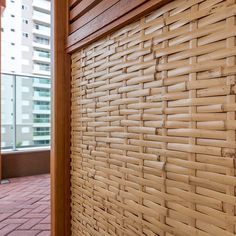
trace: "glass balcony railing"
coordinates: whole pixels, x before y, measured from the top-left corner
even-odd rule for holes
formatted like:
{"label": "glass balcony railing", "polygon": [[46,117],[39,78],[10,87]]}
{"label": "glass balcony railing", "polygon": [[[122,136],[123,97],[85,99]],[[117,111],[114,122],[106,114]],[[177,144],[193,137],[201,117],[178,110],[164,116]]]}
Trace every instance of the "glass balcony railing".
{"label": "glass balcony railing", "polygon": [[42,77],[38,76],[34,77],[8,74],[2,74],[1,81],[1,99],[2,103],[1,120],[1,142],[2,150],[17,150],[21,148],[35,148],[50,145],[50,137],[51,129],[50,125],[51,115],[51,81],[49,77]]}

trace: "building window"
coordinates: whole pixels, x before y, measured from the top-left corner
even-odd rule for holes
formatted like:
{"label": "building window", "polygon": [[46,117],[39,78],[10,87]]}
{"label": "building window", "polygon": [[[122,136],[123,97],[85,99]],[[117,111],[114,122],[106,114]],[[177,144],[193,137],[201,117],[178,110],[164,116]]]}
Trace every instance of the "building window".
{"label": "building window", "polygon": [[11,43],[12,46],[15,46],[15,43]]}
{"label": "building window", "polygon": [[12,14],[11,17],[14,18],[16,16]]}
{"label": "building window", "polygon": [[49,64],[41,63],[36,63],[35,65],[37,66],[39,70],[46,71],[50,71],[50,65]]}
{"label": "building window", "polygon": [[50,102],[46,101],[34,101],[34,110],[45,110],[50,111]]}
{"label": "building window", "polygon": [[34,83],[45,84],[50,84],[50,79],[42,78],[36,78],[38,77],[34,78]]}
{"label": "building window", "polygon": [[11,29],[11,32],[15,32],[15,29]]}
{"label": "building window", "polygon": [[50,31],[50,28],[47,26],[40,24],[35,24],[35,28],[38,30]]}
{"label": "building window", "polygon": [[26,5],[22,5],[22,10],[27,10],[28,8],[28,6]]}
{"label": "building window", "polygon": [[28,33],[22,33],[23,37],[29,38],[27,37],[29,37]]}
{"label": "building window", "polygon": [[28,20],[24,19],[21,21],[25,24],[28,24],[30,22]]}
{"label": "building window", "polygon": [[34,42],[41,44],[48,45],[49,45],[49,39],[47,38],[36,36]]}
{"label": "building window", "polygon": [[35,88],[34,93],[35,96],[44,97],[50,97],[50,89],[40,88]]}
{"label": "building window", "polygon": [[33,142],[35,143],[33,144],[38,145],[45,145],[50,144],[50,140],[38,140]]}
{"label": "building window", "polygon": [[37,50],[34,52],[38,55],[37,56],[41,57],[50,58],[50,52],[42,50]]}
{"label": "building window", "polygon": [[11,57],[11,60],[15,60],[15,57]]}
{"label": "building window", "polygon": [[50,115],[48,114],[35,114],[34,117],[34,123],[50,123]]}
{"label": "building window", "polygon": [[4,30],[5,29],[1,28],[1,32],[4,32]]}
{"label": "building window", "polygon": [[34,134],[33,132],[34,136],[49,136],[50,134],[50,128],[48,127],[36,127],[38,128],[34,128]]}
{"label": "building window", "polygon": [[16,1],[12,0],[11,1],[11,3],[14,3]]}

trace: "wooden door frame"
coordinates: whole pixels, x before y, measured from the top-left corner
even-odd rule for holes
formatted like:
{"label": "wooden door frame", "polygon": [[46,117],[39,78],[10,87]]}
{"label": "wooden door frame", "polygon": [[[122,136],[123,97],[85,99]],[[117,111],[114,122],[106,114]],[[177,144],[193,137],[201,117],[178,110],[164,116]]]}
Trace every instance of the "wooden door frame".
{"label": "wooden door frame", "polygon": [[67,0],[54,0],[52,3],[52,33],[52,46],[53,54],[52,58],[53,64],[52,82],[53,104],[52,111],[53,109],[52,121],[52,139],[51,162],[51,214],[52,236],[70,236],[70,160],[70,55],[66,53],[65,48],[68,31],[68,4]]}

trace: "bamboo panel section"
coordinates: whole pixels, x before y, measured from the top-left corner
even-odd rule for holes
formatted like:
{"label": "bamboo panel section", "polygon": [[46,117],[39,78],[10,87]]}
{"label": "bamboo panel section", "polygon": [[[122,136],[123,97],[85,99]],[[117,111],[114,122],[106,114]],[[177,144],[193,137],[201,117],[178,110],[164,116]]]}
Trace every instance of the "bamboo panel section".
{"label": "bamboo panel section", "polygon": [[236,122],[235,117],[236,106],[235,93],[236,89],[235,80],[236,68],[235,63],[236,49],[235,40],[236,32],[235,19],[236,5],[235,0],[177,0],[170,3],[135,22],[86,47],[72,55],[71,124],[71,180],[72,236],[106,236],[110,235],[129,236],[143,235],[180,236],[232,236],[236,234],[235,195],[236,180],[235,175]]}

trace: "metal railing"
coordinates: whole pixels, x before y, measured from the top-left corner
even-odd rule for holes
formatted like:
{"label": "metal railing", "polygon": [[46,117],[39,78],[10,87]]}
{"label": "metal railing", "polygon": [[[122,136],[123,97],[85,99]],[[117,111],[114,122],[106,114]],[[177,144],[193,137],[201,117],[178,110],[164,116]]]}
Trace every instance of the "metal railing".
{"label": "metal railing", "polygon": [[[1,126],[2,130],[1,135],[1,144],[2,150],[13,150],[15,151],[22,148],[36,148],[50,145],[50,135],[51,129],[50,125],[51,111],[51,81],[49,77],[10,74],[6,73],[1,73]],[[40,94],[40,96],[35,96],[35,94]]]}

